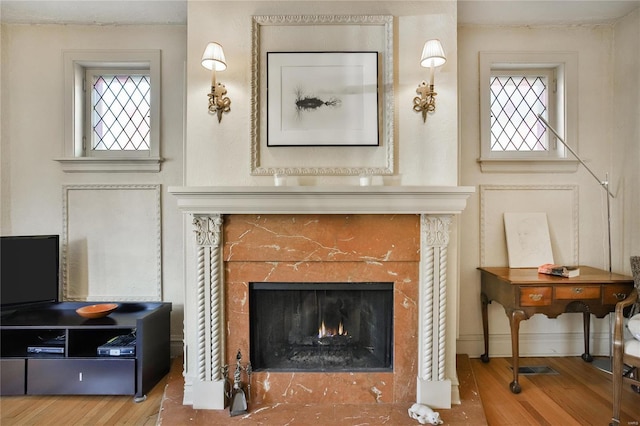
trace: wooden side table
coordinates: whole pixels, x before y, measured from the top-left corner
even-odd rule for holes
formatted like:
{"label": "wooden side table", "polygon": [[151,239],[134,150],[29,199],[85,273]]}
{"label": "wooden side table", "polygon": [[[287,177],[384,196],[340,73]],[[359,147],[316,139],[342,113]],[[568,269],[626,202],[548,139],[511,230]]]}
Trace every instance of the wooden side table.
{"label": "wooden side table", "polygon": [[488,304],[495,300],[502,305],[509,320],[511,332],[513,380],[510,384],[510,390],[514,393],[520,393],[521,387],[518,381],[519,357],[519,325],[522,320],[526,320],[536,313],[541,313],[550,318],[555,318],[563,312],[583,312],[585,351],[582,355],[583,360],[589,362],[593,360],[589,350],[590,313],[600,318],[615,310],[616,303],[626,298],[633,289],[633,278],[586,266],[580,266],[580,276],[571,278],[559,277],[537,273],[537,268],[512,269],[507,267],[480,267],[481,275],[481,295],[484,342],[484,354],[480,357],[484,363],[489,362]]}

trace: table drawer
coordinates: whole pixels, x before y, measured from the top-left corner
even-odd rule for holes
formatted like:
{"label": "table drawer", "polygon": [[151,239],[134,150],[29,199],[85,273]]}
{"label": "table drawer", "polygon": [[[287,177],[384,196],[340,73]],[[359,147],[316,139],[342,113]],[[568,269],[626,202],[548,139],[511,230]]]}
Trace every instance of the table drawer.
{"label": "table drawer", "polygon": [[573,285],[569,286],[555,286],[555,298],[561,300],[575,300],[594,299],[600,299],[601,295],[601,291],[600,286],[590,286]]}
{"label": "table drawer", "polygon": [[609,285],[604,288],[603,300],[603,304],[608,305],[614,305],[628,297],[633,289],[633,285]]}
{"label": "table drawer", "polygon": [[520,288],[520,306],[546,306],[551,305],[552,299],[552,287],[527,287],[525,288]]}

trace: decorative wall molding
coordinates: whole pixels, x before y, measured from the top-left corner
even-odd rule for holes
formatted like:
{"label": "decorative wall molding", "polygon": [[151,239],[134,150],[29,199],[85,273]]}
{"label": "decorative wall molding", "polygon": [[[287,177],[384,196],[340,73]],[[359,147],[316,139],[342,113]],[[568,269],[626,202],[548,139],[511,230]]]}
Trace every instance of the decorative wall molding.
{"label": "decorative wall molding", "polygon": [[160,185],[135,185],[64,185],[62,193],[62,212],[63,224],[61,264],[62,298],[69,301],[162,301],[162,249]]}
{"label": "decorative wall molding", "polygon": [[[503,213],[508,211],[527,212],[546,212],[552,236],[552,246],[554,253],[554,260],[559,263],[574,264],[579,264],[579,220],[578,185],[480,185],[480,266],[504,266],[508,265],[506,254],[506,241],[504,237],[504,230]],[[556,222],[570,225],[554,226]],[[494,264],[498,258],[500,264]],[[557,220],[561,215],[563,220]]]}
{"label": "decorative wall molding", "polygon": [[[254,16],[252,20],[251,38],[252,42],[252,57],[251,84],[250,167],[252,175],[271,175],[278,173],[293,175],[358,175],[364,173],[375,175],[394,175],[395,160],[394,127],[394,80],[393,15],[376,15],[372,16],[360,15],[277,15],[275,16]],[[367,50],[377,50],[381,53],[382,72],[379,78],[379,95],[382,101],[380,108],[381,117],[379,117],[381,134],[379,147],[370,147],[366,149],[384,150],[384,164],[351,165],[328,165],[266,164],[261,151],[266,148],[266,142],[261,139],[266,125],[266,104],[262,99],[266,94],[266,87],[260,87],[265,71],[262,63],[266,54],[263,47],[263,30],[267,27],[308,26],[321,27],[329,25],[333,27],[326,29],[328,35],[335,32],[335,26],[353,26],[360,29],[365,26],[379,26],[384,32],[384,44],[373,49],[358,43],[342,50],[346,51]],[[303,149],[308,152],[310,148],[280,148],[278,152],[294,153]],[[363,152],[361,147],[340,147],[335,149],[352,152]],[[308,40],[297,45],[296,51],[314,50],[308,47]],[[333,158],[345,159],[345,156],[334,156]],[[359,159],[363,156],[351,156]],[[328,147],[324,147],[325,153]]]}
{"label": "decorative wall molding", "polygon": [[[564,356],[581,356],[584,352],[584,335],[582,331],[571,332],[520,333],[519,339],[520,347],[520,353],[522,357],[554,357],[561,353]],[[456,346],[458,353],[466,353],[473,358],[479,358],[484,352],[484,338],[481,332],[480,334],[470,334],[458,337]],[[510,358],[512,353],[511,335],[507,327],[507,332],[501,333],[492,333],[490,338],[491,358],[505,357]],[[590,338],[591,342],[590,352],[595,356],[608,356],[610,347],[609,334],[604,327],[602,332],[594,331],[592,326]],[[497,310],[489,315],[495,315],[503,322],[506,318],[502,306],[498,305]]]}

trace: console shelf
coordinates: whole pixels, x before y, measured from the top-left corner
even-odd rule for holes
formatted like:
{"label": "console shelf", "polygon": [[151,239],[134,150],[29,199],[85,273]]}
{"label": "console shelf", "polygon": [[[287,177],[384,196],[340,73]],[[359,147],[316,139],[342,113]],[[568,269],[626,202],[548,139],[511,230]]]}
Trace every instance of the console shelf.
{"label": "console shelf", "polygon": [[[147,392],[170,370],[170,341],[169,337],[171,304],[150,302],[132,303],[120,303],[118,308],[108,316],[97,319],[87,319],[79,316],[74,310],[96,302],[60,302],[36,308],[24,308],[2,313],[0,324],[0,395],[60,395],[64,394],[111,395],[134,395],[134,401],[144,401]],[[113,337],[136,333],[135,355],[99,356],[97,349]]]}

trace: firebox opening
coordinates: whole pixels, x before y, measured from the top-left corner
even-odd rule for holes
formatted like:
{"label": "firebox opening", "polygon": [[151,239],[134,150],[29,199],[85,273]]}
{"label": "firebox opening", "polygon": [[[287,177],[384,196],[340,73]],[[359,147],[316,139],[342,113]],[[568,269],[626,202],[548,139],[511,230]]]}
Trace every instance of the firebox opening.
{"label": "firebox opening", "polygon": [[361,283],[249,283],[250,358],[253,368],[258,371],[392,371],[393,341],[393,282]]}

